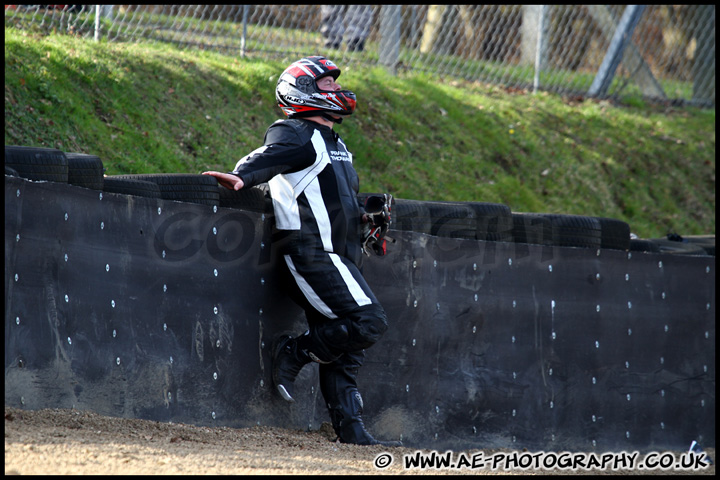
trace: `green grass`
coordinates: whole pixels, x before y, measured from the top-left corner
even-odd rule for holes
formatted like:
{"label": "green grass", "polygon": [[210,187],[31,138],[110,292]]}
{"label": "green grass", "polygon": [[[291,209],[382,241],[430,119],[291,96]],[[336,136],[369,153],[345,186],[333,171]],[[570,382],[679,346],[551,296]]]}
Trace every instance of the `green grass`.
{"label": "green grass", "polygon": [[[514,211],[576,214],[617,218],[628,222],[633,232],[642,237],[659,237],[671,232],[687,235],[715,234],[715,110],[659,106],[635,99],[623,105],[594,100],[572,101],[550,94],[510,94],[504,88],[409,71],[394,77],[381,68],[366,68],[359,61],[344,68],[340,83],[358,94],[357,113],[336,128],[353,152],[363,191],[388,191],[403,199],[503,202]],[[44,35],[5,27],[5,144],[42,146],[100,155],[108,174],[198,172],[208,169],[230,170],[239,158],[261,145],[266,126],[282,116],[273,96],[277,76],[294,57],[277,60],[243,59],[231,54],[179,50],[171,46],[148,43],[95,42],[66,35]]]}

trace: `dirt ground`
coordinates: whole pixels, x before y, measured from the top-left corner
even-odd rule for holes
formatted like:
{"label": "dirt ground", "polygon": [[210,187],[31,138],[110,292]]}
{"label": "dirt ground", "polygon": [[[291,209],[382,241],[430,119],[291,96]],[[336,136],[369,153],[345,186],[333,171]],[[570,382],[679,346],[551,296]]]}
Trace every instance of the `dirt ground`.
{"label": "dirt ground", "polygon": [[[348,474],[582,474],[715,474],[714,464],[703,470],[611,470],[577,470],[515,469],[509,470],[486,468],[471,468],[473,460],[478,458],[478,451],[469,452],[463,457],[470,462],[458,462],[463,452],[453,452],[453,459],[463,468],[425,469],[405,467],[405,457],[417,454],[418,450],[403,447],[361,446],[335,443],[330,425],[325,423],[320,430],[309,432],[259,426],[245,429],[215,428],[132,419],[113,418],[76,410],[52,409],[29,411],[5,406],[5,474],[94,474],[264,474],[292,475],[297,474],[343,475]],[[510,454],[510,450],[482,451],[483,459],[502,452]],[[705,451],[714,460],[714,448]],[[684,452],[674,452],[676,459]],[[429,455],[433,451],[421,451]]]}

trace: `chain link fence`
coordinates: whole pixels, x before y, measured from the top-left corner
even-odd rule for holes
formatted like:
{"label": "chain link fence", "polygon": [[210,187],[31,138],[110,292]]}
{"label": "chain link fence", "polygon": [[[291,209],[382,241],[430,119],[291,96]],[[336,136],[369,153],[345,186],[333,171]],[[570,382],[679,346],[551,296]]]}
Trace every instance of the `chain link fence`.
{"label": "chain link fence", "polygon": [[322,54],[345,66],[356,62],[384,66],[394,73],[410,70],[427,72],[441,79],[455,78],[501,85],[509,89],[549,91],[565,95],[623,99],[634,97],[715,108],[715,7],[711,5],[339,5],[69,5],[65,6],[5,5],[5,24],[41,32],[63,32],[90,39],[120,42],[153,40],[172,43],[184,48],[210,49],[243,56],[295,59],[306,55]]}

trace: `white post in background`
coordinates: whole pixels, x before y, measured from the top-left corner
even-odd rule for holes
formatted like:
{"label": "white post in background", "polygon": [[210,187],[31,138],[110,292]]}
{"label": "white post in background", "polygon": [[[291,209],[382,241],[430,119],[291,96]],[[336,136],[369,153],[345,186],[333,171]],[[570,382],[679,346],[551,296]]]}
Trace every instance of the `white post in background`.
{"label": "white post in background", "polygon": [[242,25],[241,48],[241,57],[245,59],[246,53],[246,48],[247,26],[247,20],[249,5],[243,5]]}
{"label": "white post in background", "polygon": [[529,66],[534,65],[533,92],[537,92],[539,85],[539,75],[545,62],[546,50],[546,38],[547,34],[545,25],[546,23],[545,18],[549,10],[546,5],[523,5],[522,10],[521,37],[521,52],[520,64]]}
{"label": "white post in background", "polygon": [[384,65],[395,75],[399,59],[400,41],[401,13],[401,5],[382,5],[380,25],[380,43],[379,48],[380,62]]}
{"label": "white post in background", "polygon": [[100,35],[100,13],[101,5],[95,5],[95,24],[94,39],[96,42],[99,41]]}
{"label": "white post in background", "polygon": [[540,9],[538,22],[537,35],[537,42],[535,60],[535,69],[533,81],[533,93],[537,93],[539,86],[539,77],[542,66],[544,54],[544,30],[546,6],[541,4],[538,9]]}

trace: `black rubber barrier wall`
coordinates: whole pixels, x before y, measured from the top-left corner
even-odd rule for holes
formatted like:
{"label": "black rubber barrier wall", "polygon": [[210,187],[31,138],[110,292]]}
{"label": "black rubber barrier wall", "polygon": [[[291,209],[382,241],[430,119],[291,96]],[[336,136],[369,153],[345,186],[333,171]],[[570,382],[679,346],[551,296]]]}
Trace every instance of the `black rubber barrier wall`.
{"label": "black rubber barrier wall", "polygon": [[[693,439],[710,448],[715,446],[715,257],[660,254],[450,239],[416,233],[391,231],[396,240],[387,256],[367,258],[364,274],[387,311],[391,327],[379,343],[369,349],[359,379],[368,427],[377,438],[402,439],[405,445],[433,449],[465,449],[499,447],[553,451],[651,450],[688,447]],[[312,430],[328,419],[317,384],[317,366],[306,367],[298,380],[299,402],[289,406],[272,393],[269,350],[273,337],[281,332],[301,333],[305,328],[302,313],[279,288],[271,231],[272,219],[260,213],[102,192],[60,183],[36,182],[5,176],[5,404],[28,409],[75,408],[113,416],[231,427],[269,425]]]}

